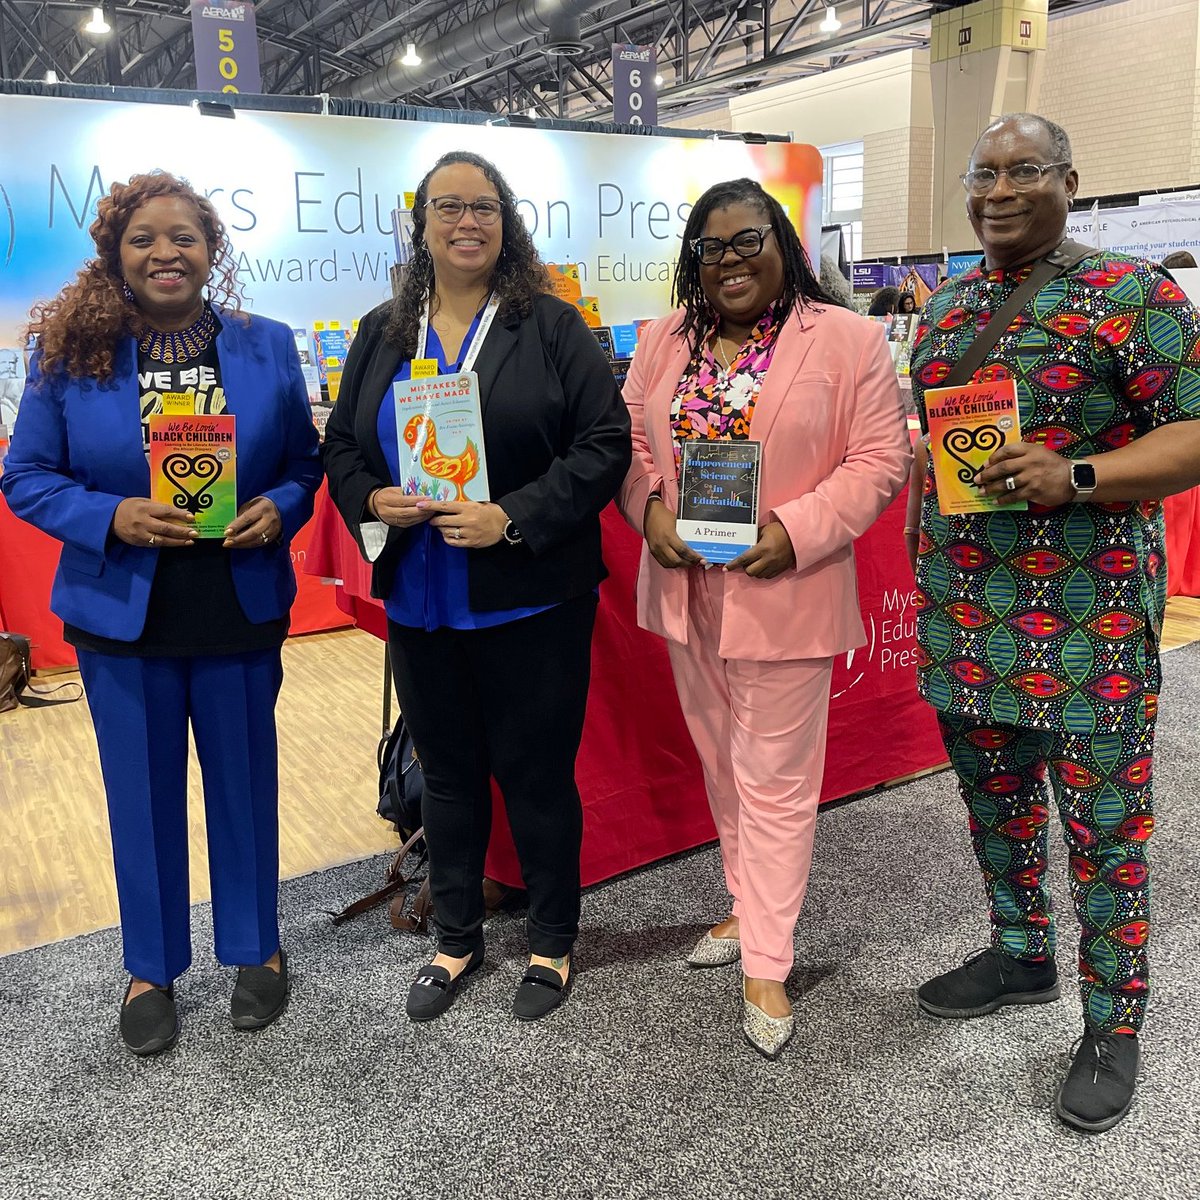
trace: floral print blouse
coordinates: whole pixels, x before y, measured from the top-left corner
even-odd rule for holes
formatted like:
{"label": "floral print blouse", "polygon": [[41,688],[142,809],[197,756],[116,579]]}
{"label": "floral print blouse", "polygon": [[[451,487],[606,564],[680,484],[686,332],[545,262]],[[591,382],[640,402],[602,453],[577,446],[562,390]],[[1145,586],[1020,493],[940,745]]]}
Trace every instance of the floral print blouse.
{"label": "floral print blouse", "polygon": [[713,329],[709,330],[690,359],[672,400],[671,419],[677,476],[682,458],[681,442],[690,439],[723,440],[749,440],[754,406],[771,361],[782,322],[776,319],[775,305],[770,305],[760,318],[750,335],[729,364],[729,370],[715,358],[709,343]]}

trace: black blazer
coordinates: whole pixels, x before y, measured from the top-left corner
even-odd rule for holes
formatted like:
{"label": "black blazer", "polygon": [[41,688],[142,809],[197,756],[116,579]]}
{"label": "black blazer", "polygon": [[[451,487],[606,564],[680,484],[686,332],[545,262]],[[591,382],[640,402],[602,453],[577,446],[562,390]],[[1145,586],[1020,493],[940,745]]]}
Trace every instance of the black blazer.
{"label": "black blazer", "polygon": [[[468,551],[468,596],[471,609],[483,611],[559,603],[592,590],[607,573],[602,562],[599,513],[614,497],[631,463],[629,414],[600,345],[575,309],[550,295],[538,296],[528,317],[497,317],[477,358],[490,493],[524,537],[516,547],[503,540],[488,548]],[[392,306],[390,300],[364,317],[347,356],[339,396],[326,425],[323,459],[333,500],[362,550],[360,527],[371,490],[393,485],[376,431],[380,406],[402,361],[400,351],[382,337]],[[397,563],[410,531],[390,527],[384,549],[373,565],[372,596],[389,596]]]}

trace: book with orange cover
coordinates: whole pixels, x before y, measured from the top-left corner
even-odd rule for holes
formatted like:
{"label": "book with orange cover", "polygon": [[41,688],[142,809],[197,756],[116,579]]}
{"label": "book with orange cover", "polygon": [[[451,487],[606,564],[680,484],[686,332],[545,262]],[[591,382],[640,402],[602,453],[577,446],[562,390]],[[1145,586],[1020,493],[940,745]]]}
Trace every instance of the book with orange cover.
{"label": "book with orange cover", "polygon": [[195,531],[198,538],[223,538],[237,511],[235,415],[231,414],[199,415],[156,415],[149,418],[151,499],[196,516]]}
{"label": "book with orange cover", "polygon": [[554,263],[546,264],[552,288],[552,294],[568,303],[575,303],[582,296],[580,275],[578,265],[573,263],[558,264]]}
{"label": "book with orange cover", "polygon": [[931,464],[936,482],[939,508],[943,515],[989,512],[1000,508],[1023,511],[1029,507],[1026,501],[1016,501],[1000,506],[997,497],[983,494],[972,482],[992,454],[1004,445],[1020,440],[1020,420],[1014,380],[1010,379],[953,388],[927,389],[924,394]]}

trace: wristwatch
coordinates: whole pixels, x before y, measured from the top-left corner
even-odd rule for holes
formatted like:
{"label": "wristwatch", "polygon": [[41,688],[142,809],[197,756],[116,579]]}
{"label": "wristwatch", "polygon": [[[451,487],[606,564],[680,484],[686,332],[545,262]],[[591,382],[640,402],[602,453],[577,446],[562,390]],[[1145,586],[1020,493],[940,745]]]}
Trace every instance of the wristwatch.
{"label": "wristwatch", "polygon": [[512,545],[518,545],[523,543],[523,536],[510,518],[506,524],[503,531],[503,536],[506,542]]}
{"label": "wristwatch", "polygon": [[1086,460],[1073,460],[1070,464],[1070,481],[1075,493],[1073,498],[1076,502],[1087,501],[1096,488],[1097,484],[1096,472],[1093,464]]}

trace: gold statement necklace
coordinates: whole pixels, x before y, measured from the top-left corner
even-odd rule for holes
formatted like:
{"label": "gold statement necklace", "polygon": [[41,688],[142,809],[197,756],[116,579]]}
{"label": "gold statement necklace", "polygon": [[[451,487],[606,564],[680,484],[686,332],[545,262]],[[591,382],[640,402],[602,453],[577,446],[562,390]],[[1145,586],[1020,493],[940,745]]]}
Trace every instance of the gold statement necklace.
{"label": "gold statement necklace", "polygon": [[166,332],[150,328],[138,341],[139,350],[155,361],[168,364],[190,361],[204,352],[212,342],[217,330],[217,320],[210,306],[206,303],[199,319],[184,330]]}

